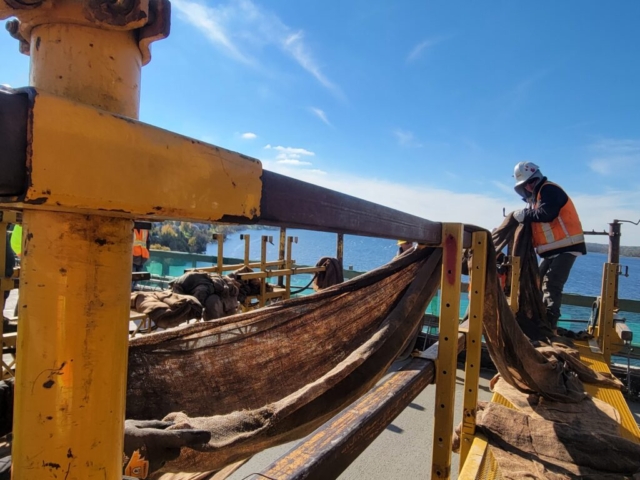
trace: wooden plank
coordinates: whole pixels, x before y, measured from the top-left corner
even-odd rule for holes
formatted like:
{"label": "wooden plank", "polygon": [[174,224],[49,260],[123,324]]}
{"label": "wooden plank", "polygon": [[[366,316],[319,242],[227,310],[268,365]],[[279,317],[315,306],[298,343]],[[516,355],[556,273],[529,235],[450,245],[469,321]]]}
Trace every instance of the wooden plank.
{"label": "wooden plank", "polygon": [[[433,361],[414,358],[404,368],[391,374],[373,389],[342,412],[312,433],[305,442],[299,444],[260,473],[254,474],[247,478],[254,480],[261,480],[265,478],[284,479],[327,480],[337,478],[413,400],[419,393],[435,379],[435,365]],[[465,344],[465,336],[459,333],[457,345],[458,352],[463,351]],[[432,356],[437,356],[438,344],[436,343],[425,352]]]}

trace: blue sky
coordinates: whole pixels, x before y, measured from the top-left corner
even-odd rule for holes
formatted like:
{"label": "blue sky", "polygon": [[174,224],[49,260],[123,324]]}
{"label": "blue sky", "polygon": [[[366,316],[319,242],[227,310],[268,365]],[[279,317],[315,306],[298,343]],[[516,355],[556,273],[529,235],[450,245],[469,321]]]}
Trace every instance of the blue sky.
{"label": "blue sky", "polygon": [[[640,1],[453,2],[333,0],[294,2],[282,0],[227,0],[219,1],[174,0],[171,37],[153,45],[153,61],[143,69],[141,120],[261,159],[266,168],[436,220],[472,222],[490,228],[501,222],[502,210],[522,207],[512,189],[514,164],[521,160],[535,161],[549,178],[561,184],[576,201],[585,229],[604,229],[613,218],[640,219]],[[28,84],[28,58],[17,53],[17,43],[6,34],[0,36],[1,82],[17,87]],[[640,245],[640,226],[623,228],[623,243]]]}

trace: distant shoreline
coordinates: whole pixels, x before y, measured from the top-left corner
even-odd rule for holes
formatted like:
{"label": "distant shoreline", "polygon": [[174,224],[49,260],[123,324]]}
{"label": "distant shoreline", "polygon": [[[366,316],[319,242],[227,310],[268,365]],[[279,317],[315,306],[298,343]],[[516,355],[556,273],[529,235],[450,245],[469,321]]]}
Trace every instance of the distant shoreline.
{"label": "distant shoreline", "polygon": [[[620,246],[620,256],[625,257],[640,257],[640,247],[636,246]],[[599,253],[608,254],[608,245],[606,244],[586,243],[588,253]]]}

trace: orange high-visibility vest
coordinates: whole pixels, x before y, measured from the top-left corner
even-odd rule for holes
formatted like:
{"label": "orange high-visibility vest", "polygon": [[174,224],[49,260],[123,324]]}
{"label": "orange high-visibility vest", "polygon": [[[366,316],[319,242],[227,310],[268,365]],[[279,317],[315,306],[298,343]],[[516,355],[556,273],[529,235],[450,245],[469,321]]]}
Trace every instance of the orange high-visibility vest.
{"label": "orange high-visibility vest", "polygon": [[[533,240],[534,245],[538,254],[542,254],[554,250],[585,242],[583,229],[575,207],[571,199],[569,197],[567,202],[561,209],[557,218],[548,223],[532,222]],[[548,185],[554,185],[559,188],[556,184],[547,181],[542,186],[538,192],[536,203],[536,208],[539,204],[541,199],[541,192],[544,187]]]}
{"label": "orange high-visibility vest", "polygon": [[148,260],[149,256],[149,251],[147,248],[147,242],[149,231],[147,230],[134,229],[133,255],[135,257],[142,257]]}

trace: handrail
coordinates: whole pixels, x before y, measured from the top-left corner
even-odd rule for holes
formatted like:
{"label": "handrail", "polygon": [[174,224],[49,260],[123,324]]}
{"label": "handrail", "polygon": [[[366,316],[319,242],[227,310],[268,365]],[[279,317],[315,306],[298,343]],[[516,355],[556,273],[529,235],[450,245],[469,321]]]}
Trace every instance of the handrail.
{"label": "handrail", "polygon": [[[436,375],[435,361],[423,358],[414,358],[401,369],[389,375],[384,381],[355,402],[349,407],[313,432],[307,440],[295,447],[260,473],[247,477],[251,480],[258,480],[266,478],[286,478],[290,480],[303,480],[337,478],[375,439],[400,412],[409,405],[423,389],[434,382]],[[457,339],[457,352],[461,352],[465,347],[465,333],[459,333]],[[424,356],[437,357],[439,346],[438,342],[424,352]],[[461,327],[466,328],[469,324],[465,322]],[[366,435],[361,434],[366,430]]]}

